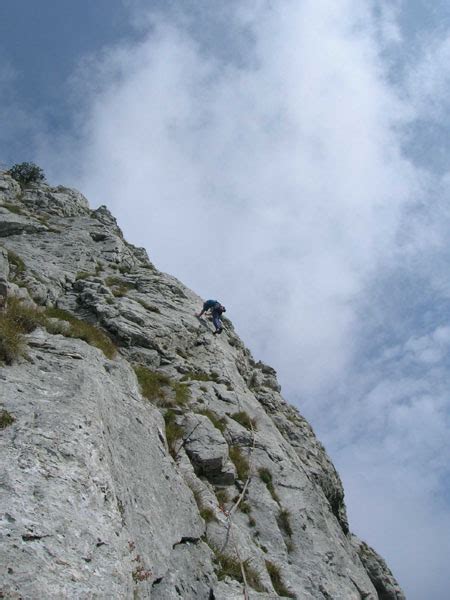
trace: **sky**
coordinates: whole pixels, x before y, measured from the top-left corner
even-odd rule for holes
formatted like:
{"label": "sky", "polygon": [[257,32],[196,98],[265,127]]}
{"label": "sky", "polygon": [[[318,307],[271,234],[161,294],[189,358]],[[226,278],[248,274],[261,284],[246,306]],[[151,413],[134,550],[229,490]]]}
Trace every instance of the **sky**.
{"label": "sky", "polygon": [[450,238],[450,137],[450,4],[440,0],[277,0],[202,1],[78,0],[1,0],[0,11],[0,163],[5,166],[32,159],[43,167],[51,183],[76,186],[95,206],[106,204],[117,218],[128,240],[146,248],[155,266],[176,276],[205,298],[216,297],[225,304],[238,332],[255,356],[276,367],[285,397],[305,415],[326,447],[343,479],[351,529],[384,556],[410,600],[448,600],[450,552]]}

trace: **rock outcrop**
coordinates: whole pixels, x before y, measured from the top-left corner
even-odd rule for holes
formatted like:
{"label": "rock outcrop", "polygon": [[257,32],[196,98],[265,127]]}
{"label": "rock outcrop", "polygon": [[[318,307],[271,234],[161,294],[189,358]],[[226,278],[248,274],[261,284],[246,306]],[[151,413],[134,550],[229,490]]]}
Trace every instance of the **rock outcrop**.
{"label": "rock outcrop", "polygon": [[[202,300],[176,279],[155,269],[144,250],[127,244],[114,218],[104,206],[94,211],[77,191],[40,184],[23,189],[5,173],[0,174],[0,295],[3,299],[0,317],[0,353],[4,363],[0,370],[1,451],[0,492],[0,597],[14,599],[99,599],[214,600],[293,598],[304,600],[403,600],[403,594],[381,557],[349,533],[341,481],[324,449],[298,411],[283,400],[274,369],[254,360],[226,318],[222,335],[213,337],[210,322],[195,317]],[[20,317],[23,306],[31,313]],[[15,339],[15,350],[6,348]]]}

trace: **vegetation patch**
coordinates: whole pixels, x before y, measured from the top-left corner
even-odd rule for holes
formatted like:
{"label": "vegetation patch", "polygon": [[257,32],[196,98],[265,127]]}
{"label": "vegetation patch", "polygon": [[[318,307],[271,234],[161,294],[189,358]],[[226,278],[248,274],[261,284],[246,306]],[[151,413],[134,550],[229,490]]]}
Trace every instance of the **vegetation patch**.
{"label": "vegetation patch", "polygon": [[175,458],[178,451],[177,444],[178,441],[183,438],[183,430],[181,426],[176,422],[176,416],[175,412],[169,409],[166,412],[164,416],[166,435],[169,450],[173,458]]}
{"label": "vegetation patch", "polygon": [[208,373],[201,371],[189,371],[184,374],[181,380],[184,381],[190,380],[206,382],[211,381],[218,383],[220,376],[217,372],[212,372]]}
{"label": "vegetation patch", "polygon": [[9,297],[6,309],[0,315],[0,361],[11,365],[19,356],[23,355],[25,344],[23,335],[31,332],[39,326],[44,325],[46,321],[45,316],[41,309],[26,304],[14,297]]}
{"label": "vegetation patch", "polygon": [[286,509],[280,509],[277,519],[280,528],[282,532],[284,532],[287,536],[292,537],[293,533],[290,521],[290,512]]}
{"label": "vegetation patch", "polygon": [[144,308],[149,311],[152,312],[159,314],[161,313],[160,309],[157,307],[149,304],[145,301],[140,299],[135,300]]}
{"label": "vegetation patch", "polygon": [[75,279],[76,281],[81,280],[87,279],[87,278],[95,275],[95,273],[86,271],[79,271],[81,272],[77,272]]}
{"label": "vegetation patch", "polygon": [[133,289],[136,287],[134,283],[130,282],[127,281],[120,277],[116,276],[110,276],[105,279],[105,281],[106,285],[110,287],[117,286],[125,287],[127,289]]}
{"label": "vegetation patch", "polygon": [[141,388],[142,395],[149,400],[160,406],[170,406],[174,404],[181,406],[185,406],[189,402],[190,396],[190,391],[188,385],[178,382],[174,382],[166,374],[159,372],[150,370],[142,366],[136,366],[134,369]]}
{"label": "vegetation patch", "polygon": [[27,185],[31,183],[37,183],[45,181],[45,175],[43,171],[40,167],[33,163],[29,162],[25,162],[19,163],[13,165],[7,172],[10,176],[18,182],[22,187]]}
{"label": "vegetation patch", "polygon": [[7,251],[8,257],[8,261],[14,268],[15,273],[14,276],[15,277],[24,272],[26,268],[25,265],[24,261],[14,252],[10,250]]}
{"label": "vegetation patch", "polygon": [[171,384],[170,378],[166,375],[162,373],[153,371],[141,366],[134,367],[134,369],[141,388],[142,395],[149,400],[158,404],[165,404],[167,401],[167,389]]}
{"label": "vegetation patch", "polygon": [[267,570],[273,586],[278,595],[290,598],[297,598],[287,588],[283,582],[280,569],[278,566],[270,561],[266,560],[265,562]]}
{"label": "vegetation patch", "polygon": [[229,456],[236,468],[237,473],[239,480],[246,480],[249,474],[249,463],[247,457],[242,453],[241,449],[237,446],[231,446],[229,450]]}
{"label": "vegetation patch", "polygon": [[245,514],[250,514],[251,510],[251,506],[249,502],[245,501],[241,501],[239,505],[239,510]]}
{"label": "vegetation patch", "polygon": [[118,269],[121,274],[125,274],[130,273],[132,269],[131,268],[130,266],[122,265],[118,267]]}
{"label": "vegetation patch", "polygon": [[233,420],[234,420],[247,429],[251,431],[256,429],[256,421],[249,416],[247,412],[243,411],[239,411],[230,415]]}
{"label": "vegetation patch", "polygon": [[[217,549],[213,549],[215,555],[216,571],[218,579],[222,580],[229,577],[241,583],[244,583],[240,561],[237,557],[224,554]],[[255,591],[264,592],[265,588],[261,584],[258,574],[249,564],[248,560],[244,560],[242,564],[244,569],[248,585],[254,589]]]}
{"label": "vegetation patch", "polygon": [[116,354],[117,350],[111,339],[101,330],[94,325],[77,318],[67,311],[57,308],[46,308],[46,316],[66,321],[71,327],[67,330],[63,330],[48,324],[47,329],[52,333],[61,333],[67,337],[76,338],[81,339],[91,345],[101,350],[107,358],[113,358]]}
{"label": "vegetation patch", "polygon": [[222,488],[220,488],[215,491],[215,493],[219,506],[224,507],[229,501],[229,496],[227,490]]}
{"label": "vegetation patch", "polygon": [[277,502],[279,502],[279,498],[275,490],[273,483],[272,475],[269,469],[265,468],[259,468],[258,473],[260,478],[265,484],[273,499]]}
{"label": "vegetation patch", "polygon": [[1,409],[0,412],[0,429],[3,429],[11,425],[15,420],[15,418],[5,409]]}
{"label": "vegetation patch", "polygon": [[210,507],[202,507],[199,512],[201,517],[203,518],[206,523],[212,522],[217,520],[214,512],[212,508]]}
{"label": "vegetation patch", "polygon": [[187,405],[190,399],[190,390],[189,386],[183,383],[177,382],[172,382],[171,385],[175,393],[175,403],[180,406],[184,406]]}
{"label": "vegetation patch", "polygon": [[24,214],[24,213],[23,209],[16,204],[12,203],[5,202],[1,205],[4,207],[8,209],[8,211],[12,212],[12,213],[20,215]]}
{"label": "vegetation patch", "polygon": [[225,417],[219,417],[216,413],[209,409],[202,409],[197,413],[208,417],[213,424],[217,429],[223,433],[227,426],[227,422]]}

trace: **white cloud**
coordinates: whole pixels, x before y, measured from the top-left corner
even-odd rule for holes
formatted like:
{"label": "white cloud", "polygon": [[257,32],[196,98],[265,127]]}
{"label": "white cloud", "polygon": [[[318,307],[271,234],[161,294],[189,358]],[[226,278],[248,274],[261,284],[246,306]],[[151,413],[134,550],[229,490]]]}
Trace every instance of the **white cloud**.
{"label": "white cloud", "polygon": [[[411,599],[423,599],[422,589],[433,589],[433,600],[445,600],[443,582],[434,572],[447,548],[443,533],[448,524],[448,506],[435,509],[442,500],[442,482],[448,472],[448,370],[449,324],[438,312],[442,298],[449,295],[446,268],[448,210],[443,201],[435,201],[428,193],[446,185],[414,167],[401,153],[402,129],[421,112],[418,92],[409,96],[388,82],[381,44],[401,42],[396,19],[399,4],[381,3],[381,13],[374,17],[368,4],[353,0],[261,2],[236,2],[221,10],[222,26],[239,50],[226,49],[208,38],[208,12],[197,24],[177,13],[167,17],[142,15],[141,24],[152,23],[147,38],[131,46],[122,46],[82,64],[77,75],[78,98],[83,99],[78,142],[59,154],[72,159],[66,176],[61,174],[61,162],[47,155],[46,163],[61,179],[72,180],[95,203],[108,203],[132,242],[146,246],[157,266],[174,274],[204,296],[216,296],[224,302],[242,337],[251,344],[256,354],[278,367],[286,393],[313,421],[336,460],[345,481],[351,519],[359,533],[385,555],[399,573]],[[435,70],[426,89],[436,89],[440,71]],[[83,170],[82,184],[74,173]],[[418,301],[423,293],[428,306]]]}

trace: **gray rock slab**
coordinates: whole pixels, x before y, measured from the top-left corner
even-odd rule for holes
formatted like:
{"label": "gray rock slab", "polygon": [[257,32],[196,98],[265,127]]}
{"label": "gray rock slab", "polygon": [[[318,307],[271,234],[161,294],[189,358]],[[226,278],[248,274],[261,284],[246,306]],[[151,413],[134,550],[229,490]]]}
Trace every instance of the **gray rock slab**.
{"label": "gray rock slab", "polygon": [[[217,580],[219,554],[238,555],[258,576],[265,593],[249,589],[250,598],[258,600],[278,599],[268,571],[269,562],[277,566],[284,586],[300,600],[403,600],[404,596],[384,561],[369,547],[350,535],[341,480],[324,448],[305,419],[282,398],[274,369],[254,359],[226,318],[221,336],[213,336],[210,320],[195,318],[203,300],[176,279],[155,269],[144,250],[127,243],[113,216],[105,206],[92,211],[79,191],[39,184],[24,190],[6,174],[0,172],[0,230],[7,234],[0,238],[0,275],[11,294],[40,305],[60,308],[109,335],[118,348],[117,358],[110,360],[87,342],[37,330],[25,339],[28,356],[0,369],[0,407],[15,419],[0,432],[0,595],[6,598],[42,599],[172,599],[231,600],[243,597],[243,586],[228,574],[221,582]],[[151,377],[164,376],[173,404],[177,389],[185,394],[184,402],[171,407],[181,428],[167,431],[177,439],[175,459],[168,452],[165,419],[169,407],[142,397],[133,367],[138,365],[148,368]],[[244,412],[255,424],[254,433],[232,417]],[[21,273],[6,258],[11,250],[25,263]]]}

